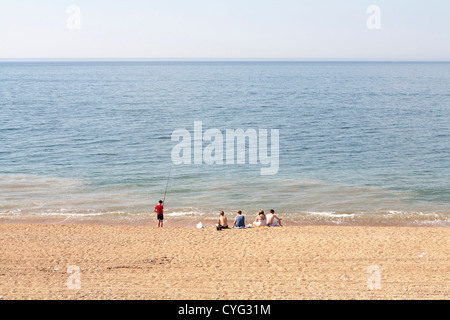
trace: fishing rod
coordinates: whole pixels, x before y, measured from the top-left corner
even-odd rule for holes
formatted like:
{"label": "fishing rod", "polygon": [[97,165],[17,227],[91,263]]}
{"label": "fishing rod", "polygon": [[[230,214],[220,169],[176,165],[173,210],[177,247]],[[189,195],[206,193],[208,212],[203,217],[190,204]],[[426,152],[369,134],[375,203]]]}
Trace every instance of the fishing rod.
{"label": "fishing rod", "polygon": [[169,171],[169,173],[167,181],[164,195],[163,204],[165,207],[165,201],[167,193],[169,182],[171,174],[172,166],[171,164]]}

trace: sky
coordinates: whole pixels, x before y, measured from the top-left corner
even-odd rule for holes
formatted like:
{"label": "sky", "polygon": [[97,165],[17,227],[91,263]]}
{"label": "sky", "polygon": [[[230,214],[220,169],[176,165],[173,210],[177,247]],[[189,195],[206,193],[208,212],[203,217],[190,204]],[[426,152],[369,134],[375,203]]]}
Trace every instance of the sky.
{"label": "sky", "polygon": [[[436,60],[450,60],[450,1],[446,0],[223,0],[69,0],[0,0],[0,59],[106,58],[175,59],[303,59]],[[379,12],[367,11],[370,6],[377,6]]]}

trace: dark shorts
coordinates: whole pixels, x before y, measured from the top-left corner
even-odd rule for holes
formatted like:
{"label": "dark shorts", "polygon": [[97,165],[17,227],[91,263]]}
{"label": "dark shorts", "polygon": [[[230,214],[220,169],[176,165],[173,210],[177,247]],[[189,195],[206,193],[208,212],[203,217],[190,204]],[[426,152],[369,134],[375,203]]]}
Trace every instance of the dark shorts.
{"label": "dark shorts", "polygon": [[157,220],[164,220],[164,218],[163,214],[158,214],[157,216]]}

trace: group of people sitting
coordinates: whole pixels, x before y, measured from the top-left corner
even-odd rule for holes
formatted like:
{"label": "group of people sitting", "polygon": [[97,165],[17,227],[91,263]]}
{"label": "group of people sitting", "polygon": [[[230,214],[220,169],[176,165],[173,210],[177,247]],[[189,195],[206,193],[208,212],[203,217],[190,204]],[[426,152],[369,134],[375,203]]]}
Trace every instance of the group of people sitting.
{"label": "group of people sitting", "polygon": [[[235,218],[233,223],[232,228],[236,229],[240,229],[254,227],[261,227],[266,226],[270,227],[277,226],[282,226],[281,221],[282,219],[276,216],[274,210],[272,209],[269,214],[265,215],[264,210],[260,210],[254,222],[246,226],[245,222],[245,218],[242,214],[242,211],[238,211]],[[221,211],[218,222],[216,225],[217,230],[230,229],[227,219],[223,211]]]}

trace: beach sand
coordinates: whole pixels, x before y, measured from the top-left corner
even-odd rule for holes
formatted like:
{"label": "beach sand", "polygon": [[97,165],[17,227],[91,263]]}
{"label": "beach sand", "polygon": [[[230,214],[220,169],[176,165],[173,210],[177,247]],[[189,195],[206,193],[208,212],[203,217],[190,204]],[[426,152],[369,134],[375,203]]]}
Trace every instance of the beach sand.
{"label": "beach sand", "polygon": [[[196,229],[175,227],[159,229],[152,226],[125,226],[26,224],[3,224],[0,228],[0,299],[116,299],[185,300],[248,299],[252,300],[301,299],[448,299],[450,290],[450,229],[442,228],[320,226],[298,226],[218,231],[213,228]],[[77,266],[81,272],[67,273],[69,266]],[[80,282],[69,282],[79,276]]]}

